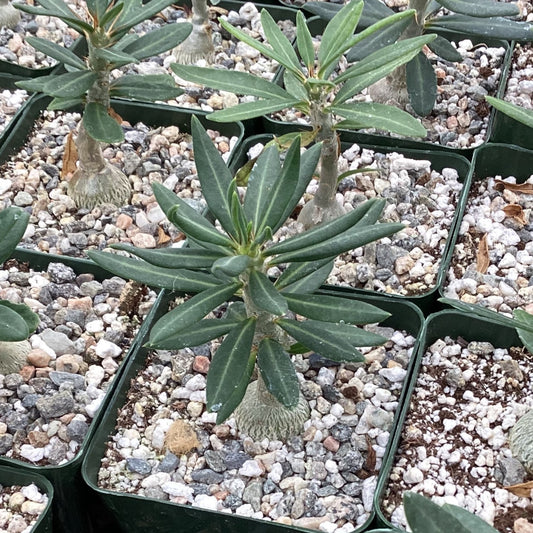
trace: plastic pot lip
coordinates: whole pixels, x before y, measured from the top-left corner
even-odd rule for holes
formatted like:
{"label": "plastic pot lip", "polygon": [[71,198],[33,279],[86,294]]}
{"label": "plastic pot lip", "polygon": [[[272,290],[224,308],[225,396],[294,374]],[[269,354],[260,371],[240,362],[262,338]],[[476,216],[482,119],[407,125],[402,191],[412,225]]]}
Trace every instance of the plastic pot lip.
{"label": "plastic pot lip", "polygon": [[[417,159],[428,159],[433,163],[444,158],[450,158],[454,163],[452,167],[456,169],[463,186],[457,200],[457,206],[450,227],[446,245],[441,255],[441,263],[436,278],[435,285],[429,290],[421,294],[414,295],[388,294],[386,296],[403,301],[408,301],[414,303],[428,313],[435,307],[437,300],[441,295],[442,288],[446,279],[447,267],[446,259],[450,250],[453,250],[452,238],[455,234],[456,229],[459,225],[470,188],[473,174],[473,164],[461,153],[432,150],[427,146],[420,148],[411,148],[375,145],[357,141],[352,132],[345,132],[343,129],[340,133],[341,144],[344,149],[351,145],[356,144],[363,148],[373,150],[377,152],[386,153],[396,152]],[[232,159],[230,169],[234,174],[246,158],[246,153],[250,146],[256,143],[266,143],[277,134],[270,132],[246,137],[240,144]],[[357,295],[384,294],[366,289],[335,286],[325,284],[322,288],[348,294],[352,292]],[[296,127],[292,131],[297,131],[302,128]],[[444,164],[439,168],[444,168]]]}
{"label": "plastic pot lip", "polygon": [[[450,233],[448,241],[449,245],[443,254],[441,271],[442,277],[438,286],[439,297],[445,296],[444,290],[447,278],[447,274],[451,264],[456,244],[459,237],[459,231],[466,209],[466,205],[473,182],[477,181],[481,181],[491,176],[501,175],[501,171],[497,168],[492,170],[490,174],[485,171],[485,166],[492,166],[497,163],[502,165],[502,171],[509,166],[509,161],[515,166],[507,171],[507,175],[514,175],[519,183],[524,181],[529,178],[531,174],[530,170],[531,166],[524,159],[530,159],[533,166],[533,151],[521,146],[501,143],[492,143],[488,142],[474,151],[468,181],[468,188],[464,191],[463,202],[457,209],[456,218],[456,223]],[[511,154],[506,157],[499,156],[488,163],[483,160],[491,155],[491,154],[503,151]],[[520,167],[524,167],[524,171],[520,175]]]}
{"label": "plastic pot lip", "polygon": [[[502,326],[488,319],[475,317],[452,308],[448,308],[429,315],[426,319],[419,337],[420,341],[412,358],[413,366],[405,391],[405,395],[398,415],[398,421],[389,440],[390,454],[386,454],[382,467],[383,475],[379,477],[374,495],[374,507],[377,523],[385,529],[390,528],[393,532],[400,531],[384,515],[381,507],[382,497],[388,482],[394,459],[401,437],[402,429],[410,407],[410,400],[416,386],[423,356],[428,346],[438,338],[448,334],[454,336],[464,336],[467,340],[472,339],[485,340],[487,335],[495,337],[488,340],[498,347],[508,347],[512,345],[522,346],[522,343],[513,329],[506,326]],[[452,325],[454,330],[451,334],[446,332],[446,324],[440,324],[449,321]]]}
{"label": "plastic pot lip", "polygon": [[[97,481],[97,474],[102,457],[101,449],[115,428],[118,410],[124,403],[124,396],[128,390],[131,377],[142,367],[148,351],[145,347],[139,347],[135,357],[129,359],[115,388],[112,397],[107,405],[106,413],[101,419],[82,462],[81,470],[83,479],[93,492],[99,493],[100,497],[116,499],[118,505],[125,499],[133,498],[133,500],[175,506],[182,509],[202,513],[206,513],[238,520],[250,520],[255,523],[266,525],[264,520],[250,518],[174,503],[136,495],[117,492],[99,487]],[[392,298],[388,295],[378,293],[360,294],[349,293],[341,296],[350,299],[359,299],[378,305],[390,306],[405,309],[393,315],[383,322],[384,326],[393,326],[386,322],[402,320],[407,324],[395,325],[399,329],[406,329],[409,333],[417,338],[407,369],[406,380],[397,405],[402,405],[406,390],[406,386],[411,375],[417,349],[424,323],[424,317],[420,309],[413,303],[406,301]],[[375,518],[375,507],[374,505],[367,521],[354,532],[361,533],[367,529]],[[287,526],[279,524],[283,528],[306,533],[313,531],[295,526]],[[400,412],[397,408],[394,418],[393,429],[397,422]],[[174,293],[164,291],[167,302]],[[391,439],[389,439],[385,456],[389,455],[390,451]],[[323,294],[332,294],[327,290],[319,290]],[[378,484],[382,473],[381,469],[377,476]],[[266,522],[269,526],[278,525],[273,522]],[[93,469],[91,463],[97,463]],[[110,428],[106,429],[109,424]]]}
{"label": "plastic pot lip", "polygon": [[[68,470],[72,467],[81,464],[93,435],[97,428],[116,387],[119,382],[127,363],[135,354],[139,346],[147,337],[154,316],[161,304],[164,291],[160,291],[151,309],[141,325],[116,372],[114,378],[106,391],[96,415],[89,424],[89,429],[82,442],[75,457],[60,465],[37,465],[17,459],[0,456],[0,468],[7,467],[16,468],[19,472],[23,471],[32,472],[32,474],[43,474]],[[31,268],[42,269],[50,263],[59,262],[71,267],[77,274],[84,273],[91,273],[95,275],[95,279],[103,280],[114,276],[98,266],[90,260],[46,253],[17,247],[11,257],[20,261],[29,262]]]}

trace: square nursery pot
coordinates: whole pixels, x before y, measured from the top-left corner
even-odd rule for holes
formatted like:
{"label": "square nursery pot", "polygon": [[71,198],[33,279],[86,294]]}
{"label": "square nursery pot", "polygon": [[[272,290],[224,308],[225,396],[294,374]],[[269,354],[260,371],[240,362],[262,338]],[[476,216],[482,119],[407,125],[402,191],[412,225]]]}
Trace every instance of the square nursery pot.
{"label": "square nursery pot", "polygon": [[[531,499],[527,510],[527,500],[517,507],[513,507],[513,501],[506,498],[507,504],[502,504],[502,493],[511,494],[502,487],[520,482],[506,482],[508,474],[502,464],[500,474],[495,474],[501,459],[509,460],[509,455],[499,451],[510,446],[507,441],[509,425],[502,431],[503,420],[501,414],[495,419],[471,410],[469,406],[487,406],[486,410],[509,396],[509,405],[502,407],[506,414],[511,405],[523,405],[525,401],[514,394],[527,395],[528,377],[527,372],[514,374],[520,362],[530,364],[531,358],[513,328],[504,327],[489,320],[479,319],[455,310],[448,309],[430,315],[425,322],[406,396],[391,444],[391,450],[375,492],[376,520],[373,527],[390,528],[394,531],[405,531],[392,525],[389,513],[385,514],[387,489],[393,474],[401,485],[392,487],[390,509],[400,502],[404,490],[413,490],[429,497],[441,496],[439,506],[446,502],[462,506],[458,500],[453,501],[454,493],[444,492],[444,484],[460,487],[456,494],[465,493],[464,499],[484,504],[476,511],[491,514],[485,498],[489,492],[494,506],[501,506],[494,527],[500,531],[513,531],[513,521],[519,517],[531,516]],[[427,448],[427,458],[430,462],[442,452],[441,446],[449,452],[429,467],[420,465],[423,470],[416,468],[418,477],[409,479],[405,473],[421,460],[418,448]],[[473,372],[468,375],[464,371],[464,381],[455,387],[449,385],[453,379],[450,368],[461,371],[462,361],[487,361],[487,366],[470,364]],[[448,336],[461,347],[452,352],[457,356],[453,364],[451,352],[445,352],[444,343],[432,349],[430,362],[421,363],[430,346]],[[517,347],[510,360],[513,364],[503,371],[503,355],[492,358],[492,350],[507,349]],[[467,459],[469,435],[473,440],[468,465],[448,461],[449,454],[454,452]],[[419,413],[421,420],[408,418],[422,396],[425,402]],[[483,494],[472,495],[472,487],[481,476]],[[438,477],[431,493],[423,493],[424,480],[431,481]],[[394,474],[396,460],[407,457],[412,459]],[[493,455],[493,463],[487,460],[483,474],[481,456]],[[432,384],[439,383],[445,373],[444,381],[448,386],[435,389]],[[499,387],[495,383],[496,379],[489,380],[494,374],[505,383]],[[476,420],[476,428],[467,427],[466,421]],[[483,427],[485,432],[479,428],[488,417],[492,421]],[[455,446],[446,439],[456,439]],[[503,527],[502,520],[507,520],[507,528]],[[434,426],[439,421],[442,431]],[[513,368],[513,378],[508,372]],[[502,512],[501,505],[508,505]],[[468,346],[468,351],[460,351]]]}
{"label": "square nursery pot", "polygon": [[[470,159],[476,147],[469,147],[463,148],[450,146],[436,142],[432,142],[394,135],[388,135],[378,132],[374,132],[339,130],[343,138],[347,133],[350,138],[359,143],[389,148],[413,150],[429,150],[460,154]],[[470,40],[475,46],[484,45],[491,47],[501,47],[506,50],[500,67],[501,71],[497,87],[492,96],[501,97],[504,92],[512,54],[510,46],[507,41],[492,39],[486,39],[449,32],[438,32],[454,42],[459,42],[466,39]],[[284,121],[267,116],[263,116],[263,128],[265,132],[279,135],[293,131],[298,131],[310,129],[306,124]],[[327,22],[317,16],[309,19],[308,26],[313,36],[322,34]],[[488,110],[488,104],[482,99],[477,104],[483,114],[491,112],[486,128],[485,143],[490,137],[494,115],[494,110]],[[280,70],[275,79],[281,86],[283,82],[283,70]],[[460,99],[464,94],[459,94]]]}
{"label": "square nursery pot", "polygon": [[[70,533],[74,532],[87,533],[104,530],[94,528],[93,520],[89,508],[89,503],[91,496],[82,480],[80,468],[89,443],[98,424],[105,411],[109,400],[121,375],[126,362],[135,352],[146,336],[153,316],[161,304],[161,295],[155,300],[129,346],[123,349],[123,358],[115,372],[114,376],[103,390],[104,394],[91,421],[89,416],[85,435],[79,439],[79,447],[73,458],[57,465],[39,463],[0,456],[0,468],[10,467],[28,478],[38,474],[54,487],[53,512],[53,533]],[[9,261],[16,260],[23,269],[26,264],[36,272],[46,271],[50,263],[61,263],[73,269],[76,274],[93,274],[94,280],[102,282],[112,277],[109,273],[100,268],[91,261],[38,252],[17,248]],[[49,421],[58,420],[50,417]],[[52,532],[51,528],[43,530]],[[100,511],[96,516],[102,516]],[[66,372],[57,372],[58,375]]]}
{"label": "square nursery pot", "polygon": [[[109,445],[108,441],[114,435],[119,411],[124,406],[130,385],[139,371],[145,367],[145,361],[149,354],[148,349],[140,348],[135,358],[129,360],[128,365],[91,443],[82,467],[83,477],[94,493],[98,495],[100,509],[106,508],[120,526],[120,531],[132,533],[144,533],[150,529],[161,533],[170,533],[176,531],[177,526],[182,533],[216,533],[229,532],[270,533],[295,531],[308,532],[312,530],[295,525],[286,525],[274,522],[236,515],[231,513],[205,509],[193,506],[104,489],[99,484],[98,477],[104,455]],[[417,337],[423,320],[421,312],[413,304],[375,295],[365,295],[360,299],[383,308],[393,314],[381,325],[407,331],[412,337]],[[402,386],[395,417],[391,422],[394,427],[406,391]],[[354,531],[362,533],[372,520],[371,512],[366,521]],[[410,375],[411,363],[406,366],[406,375]],[[384,451],[384,462],[389,452],[387,447]],[[414,352],[419,341],[415,341],[413,350]],[[353,300],[354,295],[344,296]]]}
{"label": "square nursery pot", "polygon": [[6,466],[0,466],[0,490],[11,487],[26,487],[32,484],[36,486],[40,494],[47,497],[46,505],[31,528],[31,533],[52,533],[52,507],[54,499],[54,490],[51,483],[44,477],[35,473],[25,472],[18,469]]}
{"label": "square nursery pot", "polygon": [[[464,294],[474,303],[482,301],[486,305],[496,310],[504,303],[512,308],[519,307],[532,303],[533,299],[527,288],[520,285],[505,293],[506,287],[496,291],[499,282],[507,283],[512,278],[507,279],[510,265],[505,266],[501,263],[502,257],[512,246],[515,251],[511,255],[515,255],[525,247],[531,239],[531,222],[527,214],[531,196],[526,192],[500,191],[501,201],[486,216],[493,219],[491,224],[497,230],[497,226],[514,230],[513,238],[519,237],[519,242],[505,243],[497,239],[497,247],[488,245],[490,269],[498,270],[494,276],[490,271],[485,274],[477,272],[476,254],[479,247],[479,242],[484,234],[489,234],[492,230],[481,225],[469,223],[468,229],[469,239],[463,239],[460,233],[463,219],[467,213],[467,202],[478,195],[478,187],[486,178],[500,176],[502,180],[514,175],[517,184],[524,183],[533,174],[533,151],[510,145],[488,143],[475,151],[473,159],[469,184],[470,191],[466,191],[458,210],[459,214],[443,264],[443,281],[439,290],[443,296],[456,298]],[[506,206],[516,204],[523,206],[522,215],[524,219],[520,222],[515,221],[510,211],[503,220],[496,220],[496,212],[502,209],[501,204]],[[468,280],[472,285],[458,285],[452,288],[450,276],[453,268],[454,278]],[[484,294],[476,288],[484,283],[494,288],[489,292]],[[527,269],[519,275],[529,279],[531,275]],[[503,296],[503,303],[496,299],[492,301],[490,296]],[[490,195],[491,206],[496,199],[495,192]],[[478,211],[472,215],[482,218]],[[460,243],[463,249],[457,248]],[[488,207],[487,202],[482,205]]]}
{"label": "square nursery pot", "polygon": [[[431,170],[440,172],[445,168],[452,168],[456,170],[458,175],[458,180],[463,186],[457,197],[457,206],[448,229],[448,236],[440,256],[441,263],[436,274],[431,288],[425,287],[408,295],[393,292],[387,293],[390,297],[409,301],[416,304],[425,314],[434,311],[434,305],[439,295],[439,288],[443,283],[445,276],[444,259],[447,255],[451,244],[451,238],[465,200],[469,187],[471,177],[469,161],[463,156],[449,152],[403,148],[398,148],[393,146],[373,145],[358,142],[359,137],[352,132],[342,131],[341,136],[341,153],[347,151],[354,145],[358,145],[361,150],[369,149],[379,154],[397,153],[408,159],[421,160],[428,160],[431,164]],[[248,151],[256,144],[260,143],[264,144],[270,141],[273,137],[270,133],[247,138],[239,147],[232,162],[231,167],[233,174],[249,160]],[[371,294],[373,290],[347,287],[345,282],[342,286],[327,285],[328,289],[334,290],[342,293]],[[354,179],[348,176],[347,180]],[[400,202],[403,200],[392,200]]]}

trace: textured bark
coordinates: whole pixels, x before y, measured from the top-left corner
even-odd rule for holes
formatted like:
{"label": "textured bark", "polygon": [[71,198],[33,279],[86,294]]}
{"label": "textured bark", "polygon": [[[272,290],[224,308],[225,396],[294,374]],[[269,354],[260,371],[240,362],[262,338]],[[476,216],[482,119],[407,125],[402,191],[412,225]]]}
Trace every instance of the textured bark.
{"label": "textured bark", "polygon": [[193,16],[191,21],[192,25],[192,30],[187,39],[174,49],[174,55],[178,63],[185,64],[191,64],[195,63],[199,60],[204,59],[208,62],[212,62],[214,58],[214,46],[212,41],[211,28],[209,22],[209,13],[207,5],[207,0],[192,0],[192,6]]}

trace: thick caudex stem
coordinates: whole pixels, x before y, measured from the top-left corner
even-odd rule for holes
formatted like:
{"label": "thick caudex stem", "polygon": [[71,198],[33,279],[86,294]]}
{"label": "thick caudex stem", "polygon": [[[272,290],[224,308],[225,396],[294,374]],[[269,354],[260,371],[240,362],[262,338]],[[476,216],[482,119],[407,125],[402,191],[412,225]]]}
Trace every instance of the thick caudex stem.
{"label": "thick caudex stem", "polygon": [[9,0],[0,0],[0,27],[12,29],[16,27],[19,22],[21,18],[20,11],[15,8],[10,4]]}
{"label": "thick caudex stem", "polygon": [[212,41],[211,28],[209,22],[209,12],[207,4],[207,0],[192,0],[192,30],[187,39],[174,49],[174,55],[178,63],[185,64],[193,64],[203,59],[211,63],[214,59],[214,46]]}
{"label": "thick caudex stem", "polygon": [[7,374],[18,373],[27,363],[27,356],[31,350],[31,346],[29,342],[25,340],[17,342],[10,342],[0,341],[0,374],[7,375]]}

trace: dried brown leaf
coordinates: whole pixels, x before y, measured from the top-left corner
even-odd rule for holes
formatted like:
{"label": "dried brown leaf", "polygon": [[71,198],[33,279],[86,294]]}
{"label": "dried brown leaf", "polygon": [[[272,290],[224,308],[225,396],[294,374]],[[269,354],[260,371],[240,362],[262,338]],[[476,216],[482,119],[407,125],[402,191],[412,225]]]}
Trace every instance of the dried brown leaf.
{"label": "dried brown leaf", "polygon": [[527,482],[505,487],[503,487],[507,490],[511,492],[518,497],[522,497],[529,498],[533,489],[533,481],[529,481]]}
{"label": "dried brown leaf", "polygon": [[519,223],[523,225],[527,224],[527,220],[524,212],[521,206],[517,204],[509,204],[503,208],[503,210],[507,216],[515,219]]}
{"label": "dried brown leaf", "polygon": [[170,241],[170,236],[159,226],[158,228],[157,245],[163,245]]}
{"label": "dried brown leaf", "polygon": [[75,172],[77,168],[78,154],[76,146],[74,141],[73,132],[71,131],[68,135],[66,141],[63,158],[63,162],[61,171],[60,175],[62,179],[68,178]]}
{"label": "dried brown leaf", "polygon": [[505,182],[501,180],[495,180],[494,188],[499,191],[502,191],[506,189],[514,192],[526,194],[533,194],[533,184],[529,183],[516,184]]}
{"label": "dried brown leaf", "polygon": [[111,117],[115,119],[118,124],[122,124],[124,122],[121,116],[115,111],[110,107],[108,109],[108,113]]}
{"label": "dried brown leaf", "polygon": [[484,234],[479,243],[477,252],[476,257],[476,271],[485,274],[490,264],[488,247],[487,240],[487,234]]}

